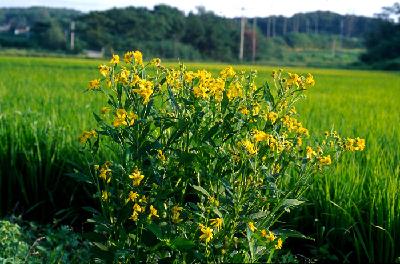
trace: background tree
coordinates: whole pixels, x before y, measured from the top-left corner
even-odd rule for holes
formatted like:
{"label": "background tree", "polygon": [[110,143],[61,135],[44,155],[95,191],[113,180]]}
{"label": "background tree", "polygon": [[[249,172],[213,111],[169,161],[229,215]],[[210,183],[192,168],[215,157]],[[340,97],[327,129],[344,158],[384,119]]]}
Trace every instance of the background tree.
{"label": "background tree", "polygon": [[396,3],[391,7],[384,7],[382,13],[377,15],[386,19],[379,22],[365,37],[365,43],[367,50],[361,57],[362,61],[374,67],[386,69],[400,69],[400,24],[391,19],[392,16],[398,17],[400,13],[400,3]]}

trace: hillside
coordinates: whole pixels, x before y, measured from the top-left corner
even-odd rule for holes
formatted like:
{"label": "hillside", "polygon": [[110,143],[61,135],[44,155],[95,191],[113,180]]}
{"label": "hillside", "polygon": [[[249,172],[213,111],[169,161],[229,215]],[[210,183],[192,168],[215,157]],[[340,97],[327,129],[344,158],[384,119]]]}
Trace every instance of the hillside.
{"label": "hillside", "polygon": [[[139,49],[149,56],[159,56],[165,58],[177,58],[195,60],[238,61],[241,18],[230,19],[218,16],[200,7],[196,13],[185,14],[176,8],[165,5],[157,5],[152,10],[140,7],[130,7],[99,12],[82,13],[75,10],[38,7],[24,8],[0,8],[0,46],[58,51],[70,53],[79,53],[85,50],[103,51],[99,54],[106,55],[110,53],[134,49]],[[288,57],[296,61],[296,57],[287,54],[300,51],[315,51],[330,54],[332,58],[337,58],[338,50],[347,54],[355,54],[350,61],[357,60],[359,51],[363,49],[362,38],[368,30],[379,23],[380,19],[349,15],[341,15],[329,12],[316,12],[295,14],[291,17],[275,16],[246,19],[244,30],[244,61],[261,61],[284,60]]]}

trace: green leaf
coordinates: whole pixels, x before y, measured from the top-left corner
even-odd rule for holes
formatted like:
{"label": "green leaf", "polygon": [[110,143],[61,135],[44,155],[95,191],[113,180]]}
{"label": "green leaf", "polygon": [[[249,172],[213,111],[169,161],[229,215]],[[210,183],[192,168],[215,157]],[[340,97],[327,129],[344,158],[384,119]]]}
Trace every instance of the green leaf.
{"label": "green leaf", "polygon": [[267,211],[260,211],[258,212],[251,215],[250,214],[250,218],[256,220],[254,219],[258,219],[266,217],[269,212]]}
{"label": "green leaf", "polygon": [[100,250],[104,251],[108,251],[109,250],[108,247],[101,243],[97,242],[93,242],[93,244],[97,246]]}
{"label": "green leaf", "polygon": [[198,191],[205,195],[205,196],[210,197],[210,195],[203,187],[195,185],[192,185],[193,188]]}
{"label": "green leaf", "polygon": [[273,232],[276,233],[280,235],[285,237],[300,238],[305,239],[312,240],[314,241],[315,239],[304,235],[301,233],[295,230],[287,229],[279,229],[276,231]]}
{"label": "green leaf", "polygon": [[285,199],[283,202],[283,206],[287,206],[292,207],[298,206],[303,203],[305,202],[303,201],[302,201],[295,199]]}
{"label": "green leaf", "polygon": [[96,215],[99,215],[100,214],[99,211],[91,207],[82,207],[82,209],[88,212],[92,213]]}
{"label": "green leaf", "polygon": [[193,248],[195,245],[196,244],[192,241],[185,238],[177,237],[179,238],[174,239],[171,243],[171,247],[178,250],[187,250]]}
{"label": "green leaf", "polygon": [[94,232],[87,232],[82,234],[83,238],[84,238],[92,242],[99,242],[104,241],[107,239],[104,236],[98,233]]}
{"label": "green leaf", "polygon": [[210,140],[218,131],[221,125],[220,123],[217,123],[206,132],[202,140],[203,141]]}
{"label": "green leaf", "polygon": [[98,123],[103,123],[103,119],[98,115],[94,112],[93,111],[93,115],[95,119]]}
{"label": "green leaf", "polygon": [[221,219],[223,217],[222,214],[218,209],[219,208],[213,208],[213,212],[219,216]]}
{"label": "green leaf", "polygon": [[267,102],[271,102],[274,106],[275,105],[274,98],[270,90],[270,88],[267,82],[266,82],[264,86],[264,98]]}
{"label": "green leaf", "polygon": [[89,184],[93,184],[93,183],[89,178],[88,176],[79,172],[74,172],[72,173],[66,173],[66,177],[67,176],[73,179],[78,182],[84,182]]}
{"label": "green leaf", "polygon": [[157,225],[153,223],[152,223],[148,225],[147,228],[150,231],[159,239],[161,240],[163,237],[161,228]]}

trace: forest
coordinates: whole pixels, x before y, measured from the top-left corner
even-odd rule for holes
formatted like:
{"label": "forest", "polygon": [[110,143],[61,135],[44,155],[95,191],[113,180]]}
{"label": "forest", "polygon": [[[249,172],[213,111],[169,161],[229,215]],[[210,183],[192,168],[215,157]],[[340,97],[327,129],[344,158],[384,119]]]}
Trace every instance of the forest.
{"label": "forest", "polygon": [[[283,55],[289,50],[297,51],[307,49],[324,50],[334,54],[336,49],[370,50],[359,58],[365,63],[372,63],[380,60],[396,62],[399,46],[397,39],[399,34],[399,25],[389,18],[388,13],[398,14],[397,6],[386,8],[374,18],[351,15],[342,15],[325,11],[319,11],[295,14],[291,17],[275,16],[251,18],[228,18],[218,16],[202,7],[198,7],[196,12],[186,14],[177,8],[166,5],[158,5],[151,9],[140,7],[115,8],[110,10],[85,13],[75,10],[40,7],[20,8],[0,8],[0,47],[13,47],[27,49],[36,49],[76,54],[86,50],[99,51],[104,56],[133,49],[141,50],[149,56],[156,56],[164,58],[178,58],[187,60],[236,61],[240,59],[253,62],[283,59]],[[240,47],[241,27],[241,19],[244,19],[244,33],[243,58],[238,57]],[[373,41],[378,39],[388,39],[378,45]],[[381,52],[385,53],[382,57]]]}

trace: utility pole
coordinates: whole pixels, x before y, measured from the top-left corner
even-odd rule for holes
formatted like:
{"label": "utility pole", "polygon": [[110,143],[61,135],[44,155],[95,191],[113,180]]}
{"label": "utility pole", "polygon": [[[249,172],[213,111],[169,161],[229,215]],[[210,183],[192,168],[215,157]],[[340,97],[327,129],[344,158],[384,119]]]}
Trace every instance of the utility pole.
{"label": "utility pole", "polygon": [[276,18],[274,17],[272,17],[272,37],[275,37],[276,36],[276,32],[275,30],[276,26],[275,28],[276,24]]}
{"label": "utility pole", "polygon": [[[243,61],[243,55],[244,43],[244,39],[245,23],[245,18],[243,14],[242,15],[241,20],[241,24],[240,41],[239,58],[240,61]],[[242,14],[244,10],[244,8],[243,7],[242,10]]]}
{"label": "utility pole", "polygon": [[257,28],[256,23],[257,23],[256,21],[256,17],[254,17],[253,22],[252,39],[252,59],[253,63],[255,62],[256,54],[256,26]]}
{"label": "utility pole", "polygon": [[287,31],[287,19],[285,16],[283,19],[283,33],[282,31],[283,35],[286,35]]}
{"label": "utility pole", "polygon": [[71,21],[70,28],[70,49],[73,50],[74,50],[75,34],[75,22],[73,21]]}
{"label": "utility pole", "polygon": [[336,39],[337,38],[333,37],[332,46],[332,57],[335,57],[336,55]]}
{"label": "utility pole", "polygon": [[344,32],[344,21],[345,20],[341,19],[340,24],[340,36],[339,49],[343,48],[342,47],[343,38]]}

